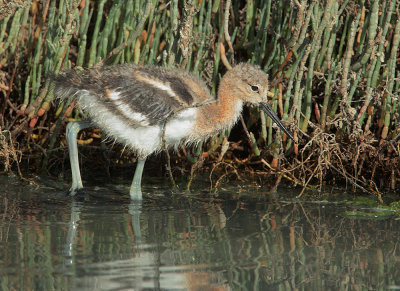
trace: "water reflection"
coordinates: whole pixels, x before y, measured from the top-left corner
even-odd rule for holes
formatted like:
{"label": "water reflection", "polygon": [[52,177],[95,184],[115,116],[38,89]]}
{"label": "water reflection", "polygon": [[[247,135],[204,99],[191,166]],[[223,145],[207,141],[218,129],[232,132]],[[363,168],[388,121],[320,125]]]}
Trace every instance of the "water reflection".
{"label": "water reflection", "polygon": [[[163,193],[157,190],[145,200],[143,205],[130,202],[128,197],[109,189],[91,188],[82,200],[71,200],[63,195],[62,191],[42,187],[38,190],[26,185],[13,185],[7,180],[8,186],[0,197],[0,285],[2,290],[14,289],[57,290],[239,290],[362,290],[393,290],[400,289],[399,223],[396,217],[379,221],[350,219],[341,216],[345,208],[329,204],[269,200],[263,193],[236,193],[234,189],[213,197],[198,192],[191,195]],[[290,193],[282,192],[279,197],[287,197]]]}

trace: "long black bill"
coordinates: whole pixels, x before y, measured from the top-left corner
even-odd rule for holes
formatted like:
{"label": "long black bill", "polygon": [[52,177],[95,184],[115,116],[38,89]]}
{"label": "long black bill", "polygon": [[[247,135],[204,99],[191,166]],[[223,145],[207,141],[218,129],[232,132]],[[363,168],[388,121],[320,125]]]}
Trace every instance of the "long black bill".
{"label": "long black bill", "polygon": [[268,103],[260,103],[260,108],[276,123],[285,133],[288,136],[296,143],[297,143],[292,135],[284,126],[281,122],[279,118],[276,114],[272,109]]}

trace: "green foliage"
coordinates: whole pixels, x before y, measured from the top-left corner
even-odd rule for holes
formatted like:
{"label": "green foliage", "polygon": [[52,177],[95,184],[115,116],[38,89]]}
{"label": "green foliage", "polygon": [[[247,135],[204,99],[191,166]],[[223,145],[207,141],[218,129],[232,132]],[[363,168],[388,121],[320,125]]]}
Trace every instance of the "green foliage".
{"label": "green foliage", "polygon": [[253,150],[248,154],[278,159],[297,183],[307,186],[313,177],[322,182],[331,173],[354,185],[377,190],[376,181],[391,175],[391,182],[384,185],[394,188],[399,176],[400,154],[399,94],[400,80],[399,50],[400,34],[399,5],[397,0],[297,1],[232,1],[231,7],[226,7],[231,1],[188,0],[182,1],[63,0],[57,1],[30,1],[23,6],[18,6],[0,21],[0,62],[2,71],[0,84],[3,94],[1,128],[10,130],[15,140],[27,139],[26,146],[38,145],[44,151],[50,151],[59,146],[61,130],[68,104],[54,104],[52,89],[47,76],[64,68],[80,66],[87,67],[120,63],[157,64],[165,66],[177,66],[200,75],[207,81],[215,94],[219,78],[227,68],[239,62],[251,62],[260,65],[270,77],[273,106],[300,142],[296,146],[289,140],[274,133],[271,121],[256,109],[249,111],[253,119],[247,124]]}

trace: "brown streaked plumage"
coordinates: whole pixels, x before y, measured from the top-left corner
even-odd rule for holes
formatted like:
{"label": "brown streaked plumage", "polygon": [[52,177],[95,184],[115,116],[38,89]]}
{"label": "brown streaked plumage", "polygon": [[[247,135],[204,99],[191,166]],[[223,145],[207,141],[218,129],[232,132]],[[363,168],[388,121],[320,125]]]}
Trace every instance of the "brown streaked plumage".
{"label": "brown streaked plumage", "polygon": [[[72,98],[77,102],[88,115],[92,122],[108,135],[138,153],[141,169],[147,156],[162,149],[164,139],[167,146],[176,146],[183,143],[195,143],[208,138],[234,125],[241,113],[243,105],[247,103],[260,104],[262,109],[281,127],[289,137],[294,139],[281,123],[267,103],[268,80],[264,72],[254,65],[246,64],[239,64],[225,74],[220,83],[217,100],[213,98],[204,82],[195,76],[183,71],[152,66],[122,65],[98,68],[81,71],[66,71],[54,77],[56,96],[61,99]],[[132,199],[141,199],[140,182],[142,170],[137,170],[130,192]],[[82,187],[78,168],[78,175],[73,171],[73,183],[72,192]],[[77,127],[74,131],[87,127],[87,125]],[[70,139],[77,138],[72,133]],[[69,141],[69,146],[73,146],[73,142]],[[71,156],[71,161],[76,158]]]}

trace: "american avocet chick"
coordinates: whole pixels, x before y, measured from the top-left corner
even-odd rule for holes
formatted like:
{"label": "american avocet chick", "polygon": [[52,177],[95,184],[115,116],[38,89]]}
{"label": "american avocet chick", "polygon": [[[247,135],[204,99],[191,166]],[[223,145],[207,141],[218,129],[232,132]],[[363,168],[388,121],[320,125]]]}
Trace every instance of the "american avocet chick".
{"label": "american avocet chick", "polygon": [[65,71],[54,77],[56,97],[63,99],[73,98],[87,114],[91,121],[72,122],[68,124],[66,136],[69,150],[72,173],[71,195],[75,194],[77,190],[83,187],[80,174],[76,139],[78,131],[91,126],[99,127],[105,134],[138,154],[138,162],[129,194],[133,200],[142,200],[141,181],[144,164],[147,156],[160,151],[166,146],[175,147],[181,144],[190,144],[205,140],[234,125],[240,116],[244,104],[258,104],[275,123],[293,140],[291,133],[285,128],[267,102],[268,81],[265,73],[256,66],[242,63],[236,66],[225,74],[219,84],[217,99],[213,98],[204,82],[199,78],[184,71],[153,66],[119,65],[96,68],[80,71]]}

